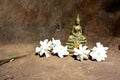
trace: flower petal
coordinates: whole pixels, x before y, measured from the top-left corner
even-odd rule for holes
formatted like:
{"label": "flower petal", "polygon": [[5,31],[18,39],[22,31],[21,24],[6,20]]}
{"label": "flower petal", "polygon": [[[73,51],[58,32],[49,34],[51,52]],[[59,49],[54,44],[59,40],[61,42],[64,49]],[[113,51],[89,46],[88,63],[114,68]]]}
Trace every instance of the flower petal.
{"label": "flower petal", "polygon": [[45,54],[47,58],[50,57],[49,53],[45,53]]}
{"label": "flower petal", "polygon": [[36,53],[40,52],[40,47],[36,47]]}

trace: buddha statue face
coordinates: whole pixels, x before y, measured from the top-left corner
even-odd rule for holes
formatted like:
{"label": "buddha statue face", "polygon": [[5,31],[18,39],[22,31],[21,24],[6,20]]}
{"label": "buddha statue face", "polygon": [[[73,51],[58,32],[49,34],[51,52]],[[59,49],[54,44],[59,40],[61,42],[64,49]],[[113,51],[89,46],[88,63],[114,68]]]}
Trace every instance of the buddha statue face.
{"label": "buddha statue face", "polygon": [[78,25],[80,24],[80,20],[76,20],[75,24],[76,22],[76,25]]}
{"label": "buddha statue face", "polygon": [[75,31],[80,31],[81,27],[80,29],[80,26],[76,26],[75,29]]}

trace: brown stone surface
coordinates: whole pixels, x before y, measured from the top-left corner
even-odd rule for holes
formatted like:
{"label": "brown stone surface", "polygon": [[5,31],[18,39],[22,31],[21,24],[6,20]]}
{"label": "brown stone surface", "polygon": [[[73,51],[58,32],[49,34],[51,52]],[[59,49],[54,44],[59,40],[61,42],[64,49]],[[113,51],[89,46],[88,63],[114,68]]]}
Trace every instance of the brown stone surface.
{"label": "brown stone surface", "polygon": [[[119,51],[120,45],[120,0],[0,0],[0,75],[0,80],[119,80],[120,78],[120,49]],[[99,63],[95,61],[88,60],[81,62],[75,60],[70,56],[60,59],[59,58],[55,56],[51,56],[50,58],[46,58],[37,56],[34,55],[36,46],[39,46],[39,41],[44,39],[46,38],[50,39],[54,37],[61,40],[63,45],[65,43],[67,38],[70,33],[75,20],[76,16],[78,13],[80,14],[81,24],[83,28],[84,33],[86,36],[88,40],[88,44],[89,48],[92,48],[95,44],[97,42],[102,42],[105,46],[109,46],[108,54],[108,58],[104,61]],[[19,58],[9,62],[14,57],[19,57]],[[2,65],[1,64],[2,62],[8,62]],[[28,56],[20,57],[23,55],[27,55]]]}
{"label": "brown stone surface", "polygon": [[[49,38],[54,37],[58,38],[64,41],[68,37],[65,35],[68,35],[71,31],[71,29],[77,14],[80,14],[81,22],[82,27],[83,25],[84,32],[87,36],[91,36],[95,35],[100,36],[112,36],[113,34],[118,35],[120,30],[119,25],[120,12],[119,9],[120,9],[119,5],[120,1],[118,0],[74,0],[50,0],[52,1],[46,0],[0,0],[0,40],[2,44],[2,42],[9,43],[19,43],[17,42],[24,43],[29,43],[33,42],[38,41],[41,39]],[[116,32],[113,32],[117,30],[117,34]],[[57,35],[60,34],[59,36]]]}
{"label": "brown stone surface", "polygon": [[[6,45],[0,46],[0,52],[2,52],[2,54],[0,54],[0,58],[4,56],[4,58],[8,56],[9,54],[9,57],[16,56],[18,56],[18,52],[20,54],[29,54],[25,57],[23,57],[7,63],[0,66],[0,80],[119,80],[120,78],[120,57],[120,50],[118,50],[118,46],[120,43],[120,38],[114,38],[114,40],[113,38],[108,46],[109,46],[108,54],[107,52],[108,57],[105,61],[101,62],[92,61],[90,60],[86,60],[82,62],[75,60],[71,56],[67,56],[67,57],[61,59],[56,56],[52,56],[49,58],[42,57],[36,56],[34,55],[35,51],[34,50],[36,46],[39,46],[36,44],[30,44],[14,45],[16,44]],[[92,48],[95,44],[95,42],[93,42],[97,40],[92,40],[91,42],[90,40],[88,45]]]}

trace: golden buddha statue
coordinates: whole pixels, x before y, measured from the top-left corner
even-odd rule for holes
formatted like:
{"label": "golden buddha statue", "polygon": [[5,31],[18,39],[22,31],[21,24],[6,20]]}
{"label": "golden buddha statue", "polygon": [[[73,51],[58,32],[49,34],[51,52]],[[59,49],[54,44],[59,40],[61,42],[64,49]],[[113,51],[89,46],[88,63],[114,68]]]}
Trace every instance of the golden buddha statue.
{"label": "golden buddha statue", "polygon": [[66,43],[67,48],[68,46],[68,51],[70,52],[74,52],[73,51],[74,48],[78,48],[79,46],[79,44],[86,45],[87,42],[86,37],[85,38],[82,34],[82,28],[80,24],[80,20],[79,15],[78,13],[75,23],[75,24],[72,29],[72,33],[73,34],[69,35],[67,42]]}

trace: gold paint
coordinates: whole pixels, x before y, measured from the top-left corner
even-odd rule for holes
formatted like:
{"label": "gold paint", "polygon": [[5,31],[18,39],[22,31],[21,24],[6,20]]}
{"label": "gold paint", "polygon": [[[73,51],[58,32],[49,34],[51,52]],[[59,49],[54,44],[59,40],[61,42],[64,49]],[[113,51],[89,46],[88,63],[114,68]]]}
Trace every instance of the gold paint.
{"label": "gold paint", "polygon": [[78,13],[76,20],[75,21],[75,25],[73,25],[72,32],[68,37],[68,39],[66,43],[66,45],[68,48],[69,52],[73,52],[74,47],[75,48],[79,48],[79,44],[86,45],[87,43],[86,37],[82,35],[82,28],[80,24],[80,20],[79,15]]}

